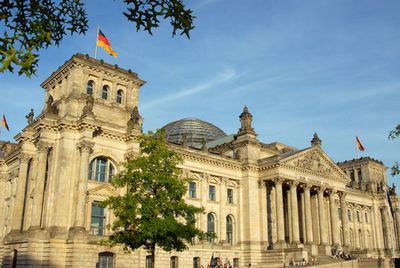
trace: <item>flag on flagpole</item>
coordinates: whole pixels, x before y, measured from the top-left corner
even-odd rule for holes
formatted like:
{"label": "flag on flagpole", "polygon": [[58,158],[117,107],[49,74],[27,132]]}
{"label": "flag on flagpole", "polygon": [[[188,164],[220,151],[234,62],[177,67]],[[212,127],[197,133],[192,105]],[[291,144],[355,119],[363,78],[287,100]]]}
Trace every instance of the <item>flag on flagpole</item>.
{"label": "flag on flagpole", "polygon": [[213,252],[211,258],[210,263],[210,267],[213,268],[215,267],[214,260],[214,254]]}
{"label": "flag on flagpole", "polygon": [[360,141],[356,135],[356,144],[358,149],[362,152],[364,152],[365,149],[362,145]]}
{"label": "flag on flagpole", "polygon": [[7,130],[8,131],[9,131],[9,127],[5,117],[3,113],[2,118],[1,126],[4,126]]}
{"label": "flag on flagpole", "polygon": [[103,32],[99,29],[98,31],[97,42],[97,46],[99,46],[101,47],[111,55],[111,56],[116,57],[117,57],[117,53],[113,50],[111,45],[106,37]]}

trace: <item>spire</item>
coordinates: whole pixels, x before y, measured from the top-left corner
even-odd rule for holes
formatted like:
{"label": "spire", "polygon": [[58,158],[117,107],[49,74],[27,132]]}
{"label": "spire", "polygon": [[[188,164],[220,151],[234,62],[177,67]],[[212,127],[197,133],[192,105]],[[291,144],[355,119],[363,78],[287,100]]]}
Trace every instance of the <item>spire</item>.
{"label": "spire", "polygon": [[239,129],[238,134],[239,135],[249,134],[256,135],[255,131],[254,130],[251,125],[253,116],[251,114],[248,110],[247,106],[244,106],[244,107],[243,111],[239,117],[240,119],[241,124],[241,128]]}
{"label": "spire", "polygon": [[311,146],[321,146],[322,141],[321,141],[316,132],[315,132],[313,136],[313,139],[311,141]]}

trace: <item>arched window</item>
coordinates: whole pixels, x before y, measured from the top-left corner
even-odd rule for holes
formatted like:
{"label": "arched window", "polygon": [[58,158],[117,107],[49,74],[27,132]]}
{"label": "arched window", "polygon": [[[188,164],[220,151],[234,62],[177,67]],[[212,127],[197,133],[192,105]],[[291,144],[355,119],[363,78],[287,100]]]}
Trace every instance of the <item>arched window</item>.
{"label": "arched window", "polygon": [[363,235],[361,229],[359,229],[358,232],[359,244],[359,248],[362,249],[364,248],[363,237]]}
{"label": "arched window", "polygon": [[107,158],[103,157],[97,157],[90,162],[89,169],[89,180],[94,180],[100,182],[111,182],[113,176],[115,172],[115,170],[114,166],[111,161]]}
{"label": "arched window", "polygon": [[228,215],[226,218],[226,239],[228,244],[232,245],[233,243],[233,221],[232,216]]}
{"label": "arched window", "polygon": [[111,252],[100,252],[98,256],[98,261],[96,265],[96,268],[113,268],[114,260],[114,254]]}
{"label": "arched window", "polygon": [[116,99],[116,103],[121,104],[122,102],[123,95],[123,91],[122,90],[118,90],[117,92]]}
{"label": "arched window", "polygon": [[90,81],[88,81],[86,90],[86,94],[91,95],[93,95],[94,83],[91,79]]}
{"label": "arched window", "polygon": [[354,248],[354,238],[353,231],[354,230],[350,229],[349,230],[350,244],[351,248]]}
{"label": "arched window", "polygon": [[207,237],[208,242],[214,242],[215,224],[215,218],[213,214],[211,213],[210,212],[207,216]]}
{"label": "arched window", "polygon": [[104,87],[103,85],[102,91],[101,98],[107,100],[108,98],[108,94],[109,88],[106,84]]}

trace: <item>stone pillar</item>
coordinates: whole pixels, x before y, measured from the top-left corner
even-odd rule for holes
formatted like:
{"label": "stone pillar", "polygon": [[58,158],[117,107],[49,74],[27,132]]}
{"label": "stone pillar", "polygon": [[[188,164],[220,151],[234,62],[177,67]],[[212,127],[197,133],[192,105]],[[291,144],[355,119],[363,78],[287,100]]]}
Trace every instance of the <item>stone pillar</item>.
{"label": "stone pillar", "polygon": [[306,184],[304,188],[305,204],[305,209],[306,229],[306,243],[308,244],[312,244],[313,242],[313,228],[312,221],[311,204],[310,193],[311,185]]}
{"label": "stone pillar", "polygon": [[37,170],[36,174],[33,198],[32,218],[31,227],[40,227],[42,214],[44,187],[46,173],[46,169],[48,152],[50,148],[50,144],[46,143],[47,142],[39,141],[36,146],[38,151],[37,156]]}
{"label": "stone pillar", "polygon": [[290,210],[291,208],[292,232],[292,243],[295,244],[299,244],[300,242],[299,224],[298,207],[297,190],[298,182],[292,181],[290,184],[290,195],[291,205]]}
{"label": "stone pillar", "polygon": [[336,190],[332,189],[329,196],[330,200],[330,212],[331,216],[332,236],[332,241],[334,246],[338,246],[340,243],[339,234],[338,215],[338,210],[335,201]]}
{"label": "stone pillar", "polygon": [[385,231],[384,235],[387,242],[387,249],[391,249],[392,247],[391,234],[390,236],[391,230],[389,220],[388,212],[389,213],[387,206],[386,208],[386,206],[382,208],[383,222],[384,227]]}
{"label": "stone pillar", "polygon": [[363,245],[360,245],[362,249],[368,249],[368,242],[367,231],[365,219],[365,209],[363,209],[359,212],[361,213],[360,218],[361,216],[362,228],[362,236],[363,242],[362,240]]}
{"label": "stone pillar", "polygon": [[88,179],[89,157],[92,152],[92,149],[94,145],[92,142],[83,141],[77,144],[77,149],[80,150],[81,156],[81,162],[79,179],[78,186],[77,205],[75,223],[75,227],[85,227],[86,211],[87,189]]}
{"label": "stone pillar", "polygon": [[349,247],[350,246],[349,229],[349,224],[348,220],[347,207],[346,198],[347,194],[343,192],[340,192],[341,214],[342,212],[342,226],[343,240],[343,244],[345,247]]}
{"label": "stone pillar", "polygon": [[324,193],[326,188],[323,186],[321,186],[318,192],[318,202],[319,214],[320,240],[320,244],[323,245],[327,245],[328,243],[328,228],[326,219],[326,215],[324,199]]}
{"label": "stone pillar", "polygon": [[397,240],[395,241],[397,241],[398,249],[400,249],[400,210],[398,207],[395,211],[395,217],[396,225],[397,237],[396,235]]}
{"label": "stone pillar", "polygon": [[20,153],[19,158],[19,170],[16,195],[14,203],[14,207],[12,225],[12,231],[22,231],[23,214],[26,189],[28,177],[27,178],[28,170],[28,165],[30,160],[32,156],[24,153]]}
{"label": "stone pillar", "polygon": [[219,227],[220,233],[216,235],[220,237],[219,238],[220,242],[224,243],[227,241],[226,230],[226,219],[227,215],[226,211],[227,195],[227,187],[228,179],[224,177],[222,179],[221,177],[220,190],[220,207],[219,205],[220,211],[219,210],[220,216],[220,229]]}
{"label": "stone pillar", "polygon": [[277,229],[277,243],[285,243],[285,238],[284,217],[283,201],[282,188],[282,179],[278,178],[276,179],[275,180],[275,184],[276,204],[276,209]]}

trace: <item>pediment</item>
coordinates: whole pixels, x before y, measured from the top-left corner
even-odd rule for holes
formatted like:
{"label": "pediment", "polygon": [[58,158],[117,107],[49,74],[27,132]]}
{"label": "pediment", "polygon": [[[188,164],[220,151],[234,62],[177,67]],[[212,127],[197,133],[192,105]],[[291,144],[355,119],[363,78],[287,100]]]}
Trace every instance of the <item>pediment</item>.
{"label": "pediment", "polygon": [[88,190],[87,192],[89,196],[106,197],[112,196],[116,195],[116,194],[111,185],[107,184],[103,184],[103,185],[96,186],[93,188]]}
{"label": "pediment", "polygon": [[305,173],[312,173],[326,177],[339,180],[347,183],[350,182],[350,178],[348,178],[347,174],[331,160],[329,156],[319,147],[310,147],[310,148],[300,151],[287,157],[283,158],[279,160],[279,165],[284,166],[291,167],[304,172]]}

